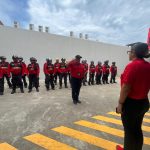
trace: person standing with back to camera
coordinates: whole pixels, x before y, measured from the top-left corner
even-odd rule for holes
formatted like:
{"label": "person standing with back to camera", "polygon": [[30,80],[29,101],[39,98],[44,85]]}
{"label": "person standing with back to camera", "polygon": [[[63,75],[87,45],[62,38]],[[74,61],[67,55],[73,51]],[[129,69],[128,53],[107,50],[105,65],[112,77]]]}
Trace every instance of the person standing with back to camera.
{"label": "person standing with back to camera", "polygon": [[133,61],[127,65],[122,75],[121,76],[121,88],[120,95],[118,103],[116,110],[117,113],[121,113],[121,117],[124,128],[124,149],[117,145],[116,149],[119,150],[142,150],[143,142],[143,135],[141,127],[143,121],[144,115],[149,109],[149,104],[148,95],[150,88],[150,63],[144,60],[144,58],[146,58],[150,57],[150,55],[148,52],[148,46],[146,43],[141,43],[139,42],[137,43],[132,44],[128,45],[132,47],[130,51],[128,51],[129,56],[129,60]]}

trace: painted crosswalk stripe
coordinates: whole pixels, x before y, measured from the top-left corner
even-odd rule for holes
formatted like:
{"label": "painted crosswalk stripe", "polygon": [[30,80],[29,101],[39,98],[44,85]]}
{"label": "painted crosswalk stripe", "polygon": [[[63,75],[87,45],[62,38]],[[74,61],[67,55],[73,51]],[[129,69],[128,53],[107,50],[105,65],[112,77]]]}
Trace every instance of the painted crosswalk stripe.
{"label": "painted crosswalk stripe", "polygon": [[106,140],[92,135],[90,135],[86,133],[70,128],[63,126],[59,126],[61,127],[53,128],[52,130],[68,136],[75,138],[79,140],[81,140],[96,146],[103,148],[107,150],[114,150],[117,144],[117,143]]}
{"label": "painted crosswalk stripe", "polygon": [[[108,114],[116,116],[120,116],[122,115],[115,113],[117,112],[109,112]],[[146,118],[143,118],[143,121],[149,123],[150,123],[150,119]]]}
{"label": "painted crosswalk stripe", "polygon": [[[119,125],[123,125],[122,124],[121,120],[116,119],[103,116],[99,115],[97,116],[91,117],[94,119],[103,121],[115,124]],[[146,126],[143,125],[142,127],[143,131],[150,132],[150,127]]]}
{"label": "painted crosswalk stripe", "polygon": [[17,149],[7,143],[0,143],[0,150],[17,150]]}
{"label": "painted crosswalk stripe", "polygon": [[[102,125],[95,123],[84,120],[79,120],[81,121],[74,122],[75,124],[90,128],[91,129],[97,130],[100,131],[113,135],[121,137],[124,137],[124,132],[121,130],[110,127],[103,125]],[[146,137],[144,137],[144,144],[150,145],[150,138]]]}
{"label": "painted crosswalk stripe", "polygon": [[[108,112],[108,114],[117,115],[115,116],[120,116],[120,114],[118,114],[115,112]],[[145,113],[145,116],[150,116],[150,113]]]}
{"label": "painted crosswalk stripe", "polygon": [[70,146],[65,144],[52,139],[43,135],[37,133],[37,134],[30,135],[23,138],[25,139],[44,148],[48,150],[60,150],[58,149],[63,150],[78,150]]}

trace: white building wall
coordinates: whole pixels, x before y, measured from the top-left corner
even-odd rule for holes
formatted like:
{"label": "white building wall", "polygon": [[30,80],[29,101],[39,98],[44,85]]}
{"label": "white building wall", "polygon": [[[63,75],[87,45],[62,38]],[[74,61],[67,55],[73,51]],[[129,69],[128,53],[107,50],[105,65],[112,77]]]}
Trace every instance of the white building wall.
{"label": "white building wall", "polygon": [[8,61],[11,61],[11,57],[12,55],[23,56],[26,63],[28,64],[29,62],[29,58],[33,56],[37,58],[41,68],[41,75],[39,75],[43,78],[44,77],[43,72],[43,65],[45,61],[46,58],[52,58],[54,63],[56,58],[66,58],[67,60],[71,60],[77,54],[81,55],[84,59],[87,59],[88,63],[92,60],[94,60],[96,65],[98,60],[99,61],[110,60],[109,65],[110,63],[110,66],[112,61],[116,61],[118,68],[119,74],[123,70],[125,66],[128,62],[128,56],[126,52],[128,48],[124,46],[120,46],[94,41],[63,36],[57,35],[41,32],[27,30],[16,28],[1,26],[0,27],[0,55],[8,57]]}

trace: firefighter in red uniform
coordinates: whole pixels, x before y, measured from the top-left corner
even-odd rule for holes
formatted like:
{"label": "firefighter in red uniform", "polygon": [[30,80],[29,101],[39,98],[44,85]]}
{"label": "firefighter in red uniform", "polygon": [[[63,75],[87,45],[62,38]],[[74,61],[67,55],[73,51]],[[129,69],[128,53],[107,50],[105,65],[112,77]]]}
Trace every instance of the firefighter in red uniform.
{"label": "firefighter in red uniform", "polygon": [[46,64],[45,62],[43,70],[44,71],[45,77],[45,82],[47,91],[49,91],[50,85],[52,86],[50,87],[54,90],[55,89],[54,84],[54,65],[52,63],[52,59],[47,58],[46,60]]}
{"label": "firefighter in red uniform", "polygon": [[12,75],[12,90],[11,94],[14,94],[16,91],[16,87],[19,87],[22,94],[23,92],[24,94],[22,79],[23,74],[24,76],[24,70],[25,70],[23,65],[21,65],[23,64],[19,62],[18,57],[19,56],[12,56],[13,61],[10,63],[10,71]]}
{"label": "firefighter in red uniform", "polygon": [[86,59],[85,61],[85,66],[86,70],[85,75],[85,82],[87,82],[87,78],[88,70],[88,64]]}
{"label": "firefighter in red uniform", "polygon": [[115,79],[116,80],[117,71],[116,62],[112,62],[112,67],[111,65],[110,70],[111,74],[110,83],[116,83]]}
{"label": "firefighter in red uniform", "polygon": [[32,63],[29,64],[27,68],[28,70],[29,84],[29,92],[28,90],[29,94],[32,90],[33,85],[35,87],[37,92],[39,92],[39,88],[37,87],[39,87],[39,83],[38,82],[40,70],[39,65],[37,62],[36,58],[32,57],[31,56],[30,61]]}
{"label": "firefighter in red uniform", "polygon": [[110,84],[108,83],[108,79],[110,71],[110,66],[108,65],[109,61],[107,59],[105,62],[104,60],[104,65],[102,66],[103,70],[103,75],[102,80],[104,85],[106,82],[106,84]]}
{"label": "firefighter in red uniform", "polygon": [[98,63],[96,66],[96,83],[97,85],[101,84],[102,70],[102,64],[99,60]]}
{"label": "firefighter in red uniform", "polygon": [[65,63],[66,59],[62,58],[61,61],[63,62],[60,63],[59,72],[59,81],[60,87],[59,87],[61,90],[62,86],[62,78],[64,78],[65,89],[66,88],[68,88],[67,83],[67,64]]}
{"label": "firefighter in red uniform", "polygon": [[1,66],[0,69],[0,95],[3,95],[4,91],[4,77],[3,72]]}
{"label": "firefighter in red uniform", "polygon": [[95,68],[94,61],[91,61],[91,63],[89,67],[89,80],[88,84],[91,85],[91,84],[94,85],[94,81],[95,73]]}
{"label": "firefighter in red uniform", "polygon": [[56,86],[57,84],[57,76],[59,79],[59,70],[60,66],[59,59],[56,59],[56,62],[54,64],[54,73],[55,71],[54,78],[54,82]]}
{"label": "firefighter in red uniform", "polygon": [[85,71],[84,77],[82,83],[83,81],[83,86],[86,86],[86,80],[87,76],[86,78],[87,72],[87,67],[85,63],[85,60],[82,60],[82,64],[84,67],[84,73]]}
{"label": "firefighter in red uniform", "polygon": [[19,62],[23,64],[21,65],[23,65],[25,70],[24,71],[24,75],[22,76],[24,87],[27,88],[27,83],[26,79],[27,71],[27,67],[25,63],[24,61],[23,63],[23,57],[19,57]]}
{"label": "firefighter in red uniform", "polygon": [[10,89],[11,87],[12,89],[12,85],[10,81],[10,65],[7,61],[6,63],[6,57],[2,56],[1,55],[0,60],[1,58],[0,67],[3,73],[3,77],[5,77],[7,81],[7,83]]}
{"label": "firefighter in red uniform", "polygon": [[74,60],[70,61],[68,65],[71,69],[71,78],[72,92],[72,96],[73,102],[74,104],[81,103],[81,101],[79,99],[79,95],[82,82],[82,81],[84,77],[85,72],[84,67],[84,65],[80,63],[80,59],[83,58],[79,55],[76,55]]}

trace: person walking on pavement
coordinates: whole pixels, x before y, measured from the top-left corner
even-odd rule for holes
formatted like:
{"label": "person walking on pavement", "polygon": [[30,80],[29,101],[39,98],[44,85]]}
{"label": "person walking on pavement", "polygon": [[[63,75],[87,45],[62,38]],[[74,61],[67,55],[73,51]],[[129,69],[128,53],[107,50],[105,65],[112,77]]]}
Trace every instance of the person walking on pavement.
{"label": "person walking on pavement", "polygon": [[121,146],[117,145],[116,149],[118,150],[142,150],[143,142],[143,135],[141,127],[145,113],[149,110],[150,105],[149,104],[148,95],[150,88],[150,63],[144,60],[144,58],[146,58],[150,57],[150,54],[148,54],[148,45],[145,43],[138,43],[140,42],[136,43],[130,44],[132,50],[128,51],[130,63],[126,66],[124,71],[122,75],[121,76],[121,88],[120,95],[118,103],[116,110],[117,113],[121,113],[121,117],[124,128],[124,149]]}
{"label": "person walking on pavement", "polygon": [[74,104],[81,103],[81,101],[79,99],[80,89],[82,84],[82,80],[83,80],[85,74],[84,65],[80,63],[80,61],[82,57],[80,55],[76,55],[75,58],[76,59],[74,59],[68,63],[69,68],[70,66],[71,72],[71,78],[72,94],[72,99]]}

